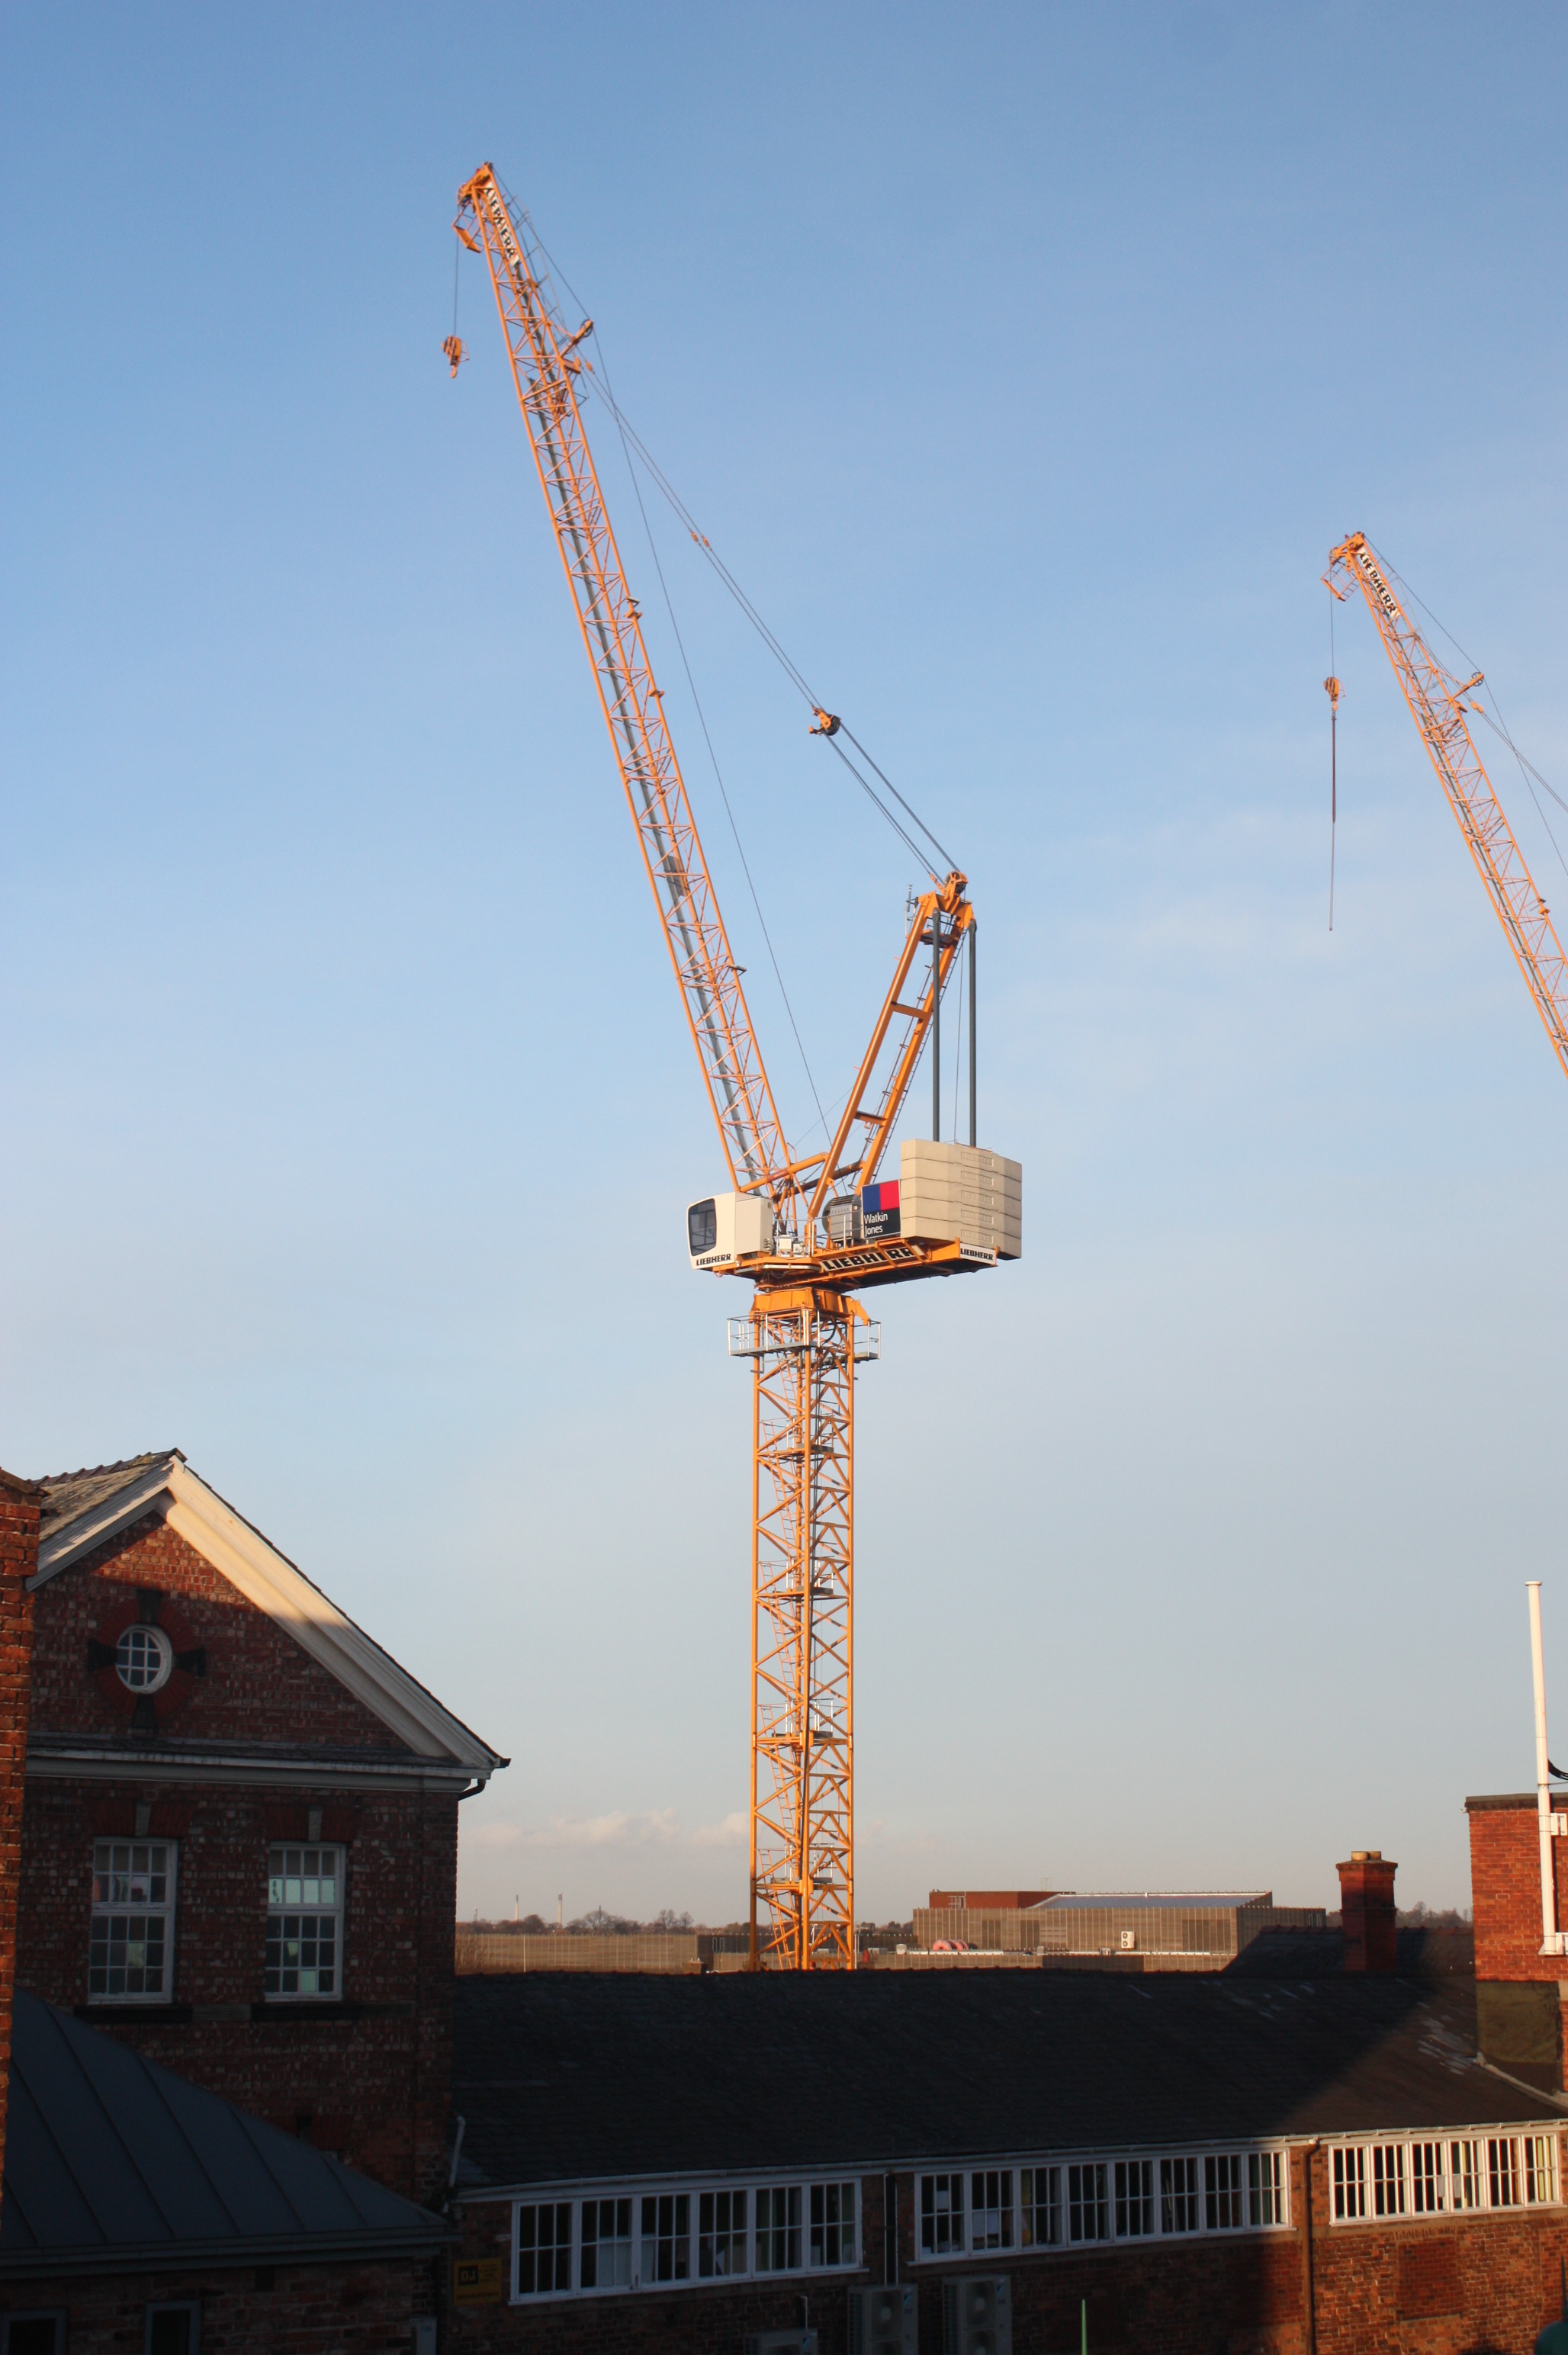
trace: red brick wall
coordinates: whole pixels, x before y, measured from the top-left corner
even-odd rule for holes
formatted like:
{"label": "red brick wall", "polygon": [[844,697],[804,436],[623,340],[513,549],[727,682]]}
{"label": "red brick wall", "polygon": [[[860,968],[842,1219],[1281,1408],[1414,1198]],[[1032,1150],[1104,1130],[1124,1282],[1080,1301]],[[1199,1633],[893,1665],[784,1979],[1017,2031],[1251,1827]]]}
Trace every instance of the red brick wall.
{"label": "red brick wall", "polygon": [[196,1550],[155,1515],[132,1531],[48,1582],[36,1595],[33,1726],[51,1732],[123,1732],[126,1719],[100,1691],[87,1667],[88,1646],[112,1611],[144,1587],[176,1597],[194,1644],[207,1649],[207,1673],[176,1717],[161,1729],[179,1738],[397,1749],[404,1747],[388,1727],[322,1668],[269,1615],[256,1609]]}
{"label": "red brick wall", "polygon": [[[1476,1945],[1476,1977],[1483,1980],[1535,1980],[1568,1977],[1568,1962],[1539,1954],[1542,1931],[1538,1818],[1534,1796],[1516,1807],[1474,1806],[1468,1817]],[[1558,1923],[1568,1927],[1568,1841],[1553,1841]]]}
{"label": "red brick wall", "polygon": [[32,1486],[0,1471],[0,2165],[3,2169],[16,1937],[16,1896],[19,1876],[29,1703],[29,1674],[33,1602],[25,1583],[36,1570],[40,1497]]}
{"label": "red brick wall", "polygon": [[[308,2117],[310,2138],[410,2195],[423,2198],[441,2181],[449,2102],[457,1799],[450,1795],[313,1792],[282,1795],[247,1788],[35,1779],[28,1787],[19,1913],[19,1976],[29,1989],[131,2041],[170,2068],[293,2133]],[[151,1832],[178,1841],[172,2007],[182,2017],[138,2017],[133,2006],[90,2007],[86,1977],[93,1838],[132,1833],[137,1801],[152,1803]],[[324,1808],[324,1832],[348,1833],[342,2004],[336,2017],[307,2018],[289,2005],[262,2008],[268,1839],[304,1833],[306,1806]]]}
{"label": "red brick wall", "polygon": [[434,2312],[432,2263],[402,2259],[371,2264],[275,2267],[270,2288],[254,2267],[194,2275],[142,2275],[115,2278],[4,2283],[0,2287],[0,2314],[63,2307],[69,2317],[66,2343],[73,2355],[97,2355],[97,2350],[138,2350],[144,2346],[147,2306],[165,2301],[199,2300],[201,2345],[222,2355],[272,2355],[280,2349],[305,2355],[407,2355],[414,2314]]}
{"label": "red brick wall", "polygon": [[[1454,2355],[1478,2349],[1529,2355],[1541,2327],[1561,2312],[1557,2266],[1568,2254],[1568,2214],[1560,2209],[1381,2226],[1329,2227],[1328,2157],[1312,2158],[1311,2334],[1303,2177],[1306,2153],[1293,2154],[1293,2229],[1286,2233],[1035,2257],[1010,2252],[951,2268],[912,2266],[913,2181],[900,2178],[901,2278],[919,2280],[921,2355],[943,2355],[942,2279],[945,2272],[1007,2273],[1011,2282],[1014,2355],[1047,2355],[1079,2344],[1083,2300],[1088,2302],[1089,2344],[1097,2355],[1213,2355],[1216,2348],[1243,2355]],[[731,2355],[747,2333],[800,2324],[804,2295],[825,2355],[847,2355],[848,2282],[799,2275],[793,2281],[452,2311],[444,2344],[457,2355],[645,2355],[649,2347],[678,2347],[698,2355]],[[464,2255],[503,2257],[503,2281],[509,2283],[509,2208],[469,2202],[462,2217]],[[881,2178],[862,2183],[867,2249],[880,2278]]]}
{"label": "red brick wall", "polygon": [[[277,1744],[283,1761],[291,1746],[402,1750],[389,1729],[160,1520],[149,1519],[133,1534],[48,1582],[36,1595],[36,1730],[112,1739],[126,1749],[125,1777],[110,1783],[34,1774],[27,1788],[18,1911],[19,1977],[31,1991],[85,2016],[176,2071],[293,2132],[308,2118],[310,2137],[409,2195],[428,2199],[444,2179],[450,2084],[458,1801],[453,1792],[357,1792],[325,1776],[314,1789],[158,1780],[136,1775],[136,1737],[88,1667],[88,1643],[113,1606],[139,1586],[162,1589],[208,1657],[208,1673],[159,1735],[176,1741]],[[151,1807],[150,1833],[178,1842],[172,2005],[153,2013],[88,2006],[87,1968],[93,1839],[133,1834],[138,1803]],[[347,1913],[341,2004],[329,2017],[310,2019],[290,2005],[262,2007],[268,1841],[305,1838],[310,1807],[323,1809],[322,1836],[347,1845]]]}

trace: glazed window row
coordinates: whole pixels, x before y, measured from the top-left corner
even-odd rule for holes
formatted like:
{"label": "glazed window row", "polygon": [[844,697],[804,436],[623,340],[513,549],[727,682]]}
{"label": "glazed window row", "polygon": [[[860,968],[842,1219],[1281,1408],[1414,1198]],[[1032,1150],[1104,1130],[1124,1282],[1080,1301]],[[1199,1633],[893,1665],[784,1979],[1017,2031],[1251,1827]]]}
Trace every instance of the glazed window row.
{"label": "glazed window row", "polygon": [[517,2299],[693,2285],[731,2278],[768,2277],[854,2268],[859,2262],[858,2184],[854,2179],[630,2193],[517,2204],[515,2213],[513,2296]]}
{"label": "glazed window row", "polygon": [[1336,2223],[1512,2209],[1559,2202],[1559,2177],[1557,2138],[1551,2135],[1487,2134],[1381,2140],[1335,2147],[1330,2158],[1331,2215]]}
{"label": "glazed window row", "polygon": [[1282,2227],[1290,2223],[1286,2151],[1276,2148],[1081,2159],[1012,2168],[952,2169],[916,2176],[917,2260],[934,2260],[1011,2251],[1043,2251],[1113,2242],[1221,2233]]}
{"label": "glazed window row", "polygon": [[[178,1859],[177,1843],[165,1840],[99,1840],[93,1845],[89,1950],[89,1998],[98,2002],[167,2002],[173,1996]],[[262,1956],[263,1992],[268,2000],[337,2000],[341,1993],[345,1887],[343,1850],[333,1846],[273,1844],[265,1855],[266,1913]]]}

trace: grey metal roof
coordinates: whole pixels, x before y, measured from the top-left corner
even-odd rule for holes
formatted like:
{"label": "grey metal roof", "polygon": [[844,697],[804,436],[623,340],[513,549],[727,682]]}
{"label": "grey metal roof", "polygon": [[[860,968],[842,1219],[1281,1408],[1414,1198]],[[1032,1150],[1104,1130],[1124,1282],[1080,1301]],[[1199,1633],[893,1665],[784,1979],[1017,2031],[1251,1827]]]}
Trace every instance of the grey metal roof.
{"label": "grey metal roof", "polygon": [[0,2279],[17,2275],[347,2256],[361,2259],[432,2251],[449,2235],[440,2218],[37,1998],[18,1990],[16,1999],[0,2229]]}
{"label": "grey metal roof", "polygon": [[460,2181],[464,2189],[684,2174],[914,2165],[948,2159],[1551,2120],[1561,2123],[1561,2107],[1485,2068],[1476,2058],[1474,1980],[1349,1977],[1285,1981],[1213,1975],[1125,1976],[1019,1970],[966,1973],[740,1974],[689,1977],[536,1973],[460,1977],[456,1986],[453,2106],[466,2120]]}
{"label": "grey metal roof", "polygon": [[1273,1906],[1272,1891],[1176,1891],[1061,1893],[1026,1910],[1034,1913],[1113,1910],[1139,1910],[1233,1911],[1240,1908]]}

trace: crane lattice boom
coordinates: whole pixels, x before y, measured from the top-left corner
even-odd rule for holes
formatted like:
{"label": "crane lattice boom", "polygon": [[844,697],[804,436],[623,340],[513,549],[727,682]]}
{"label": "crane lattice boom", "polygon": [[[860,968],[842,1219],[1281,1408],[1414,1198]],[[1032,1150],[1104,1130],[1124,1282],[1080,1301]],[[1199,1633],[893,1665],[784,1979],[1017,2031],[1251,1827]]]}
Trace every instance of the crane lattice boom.
{"label": "crane lattice boom", "polygon": [[765,1191],[791,1224],[793,1188],[780,1123],[643,639],[638,605],[630,593],[580,415],[576,379],[586,364],[573,350],[587,328],[568,338],[559,328],[518,221],[491,166],[485,165],[460,192],[457,232],[489,265],[514,380],[603,709],[733,1182],[741,1191]]}
{"label": "crane lattice boom", "polygon": [[1462,683],[1434,655],[1396,595],[1362,533],[1353,534],[1331,552],[1327,584],[1342,600],[1341,579],[1362,590],[1413,716],[1560,1063],[1568,1075],[1568,965],[1547,906],[1533,879],[1468,730],[1466,698],[1482,683],[1481,673]]}

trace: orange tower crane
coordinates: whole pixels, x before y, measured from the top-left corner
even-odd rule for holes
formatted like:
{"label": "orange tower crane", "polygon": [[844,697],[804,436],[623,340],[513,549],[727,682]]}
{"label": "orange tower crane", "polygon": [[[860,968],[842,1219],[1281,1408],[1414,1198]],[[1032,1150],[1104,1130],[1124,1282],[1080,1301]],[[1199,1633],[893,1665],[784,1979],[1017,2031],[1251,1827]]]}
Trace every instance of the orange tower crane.
{"label": "orange tower crane", "polygon": [[[853,1967],[855,1957],[853,1789],[854,1390],[857,1366],[878,1354],[880,1333],[855,1295],[868,1287],[993,1265],[1021,1252],[1021,1171],[975,1145],[975,921],[964,875],[955,869],[913,900],[894,973],[841,1117],[827,1151],[800,1158],[787,1146],[686,790],[581,420],[589,322],[567,334],[522,217],[487,164],[459,192],[455,232],[488,266],[521,412],[724,1154],[731,1188],[688,1206],[686,1240],[693,1266],[749,1278],[755,1287],[748,1315],[730,1320],[731,1352],[753,1363],[751,1921],[752,1966]],[[970,1144],[939,1142],[940,1007],[966,941],[969,967]],[[918,1062],[933,1032],[933,1139],[902,1144],[898,1181],[876,1182]],[[819,710],[816,731],[831,737],[841,723]]]}
{"label": "orange tower crane", "polygon": [[[1396,594],[1363,534],[1353,533],[1331,551],[1325,583],[1341,602],[1358,587],[1365,597],[1410,709],[1562,1068],[1568,1074],[1568,966],[1548,908],[1536,886],[1472,740],[1467,714],[1482,707],[1469,698],[1483,682],[1480,672],[1461,682],[1433,654]],[[1325,681],[1337,709],[1339,681]]]}

